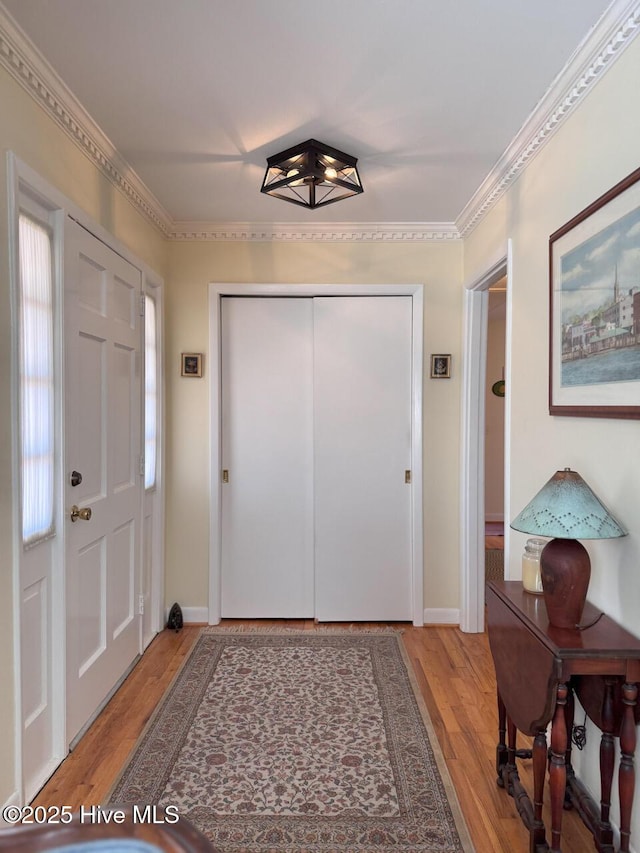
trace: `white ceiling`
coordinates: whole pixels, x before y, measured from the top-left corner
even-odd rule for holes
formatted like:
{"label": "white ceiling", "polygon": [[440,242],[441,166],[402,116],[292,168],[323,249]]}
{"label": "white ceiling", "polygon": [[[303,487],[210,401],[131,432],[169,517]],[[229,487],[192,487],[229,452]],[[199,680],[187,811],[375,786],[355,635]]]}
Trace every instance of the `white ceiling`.
{"label": "white ceiling", "polygon": [[[323,222],[454,222],[572,54],[609,5],[609,0],[238,0],[3,0],[5,7],[173,219],[192,222],[316,223]],[[314,212],[259,193],[267,157],[312,136],[357,157],[365,194]]]}

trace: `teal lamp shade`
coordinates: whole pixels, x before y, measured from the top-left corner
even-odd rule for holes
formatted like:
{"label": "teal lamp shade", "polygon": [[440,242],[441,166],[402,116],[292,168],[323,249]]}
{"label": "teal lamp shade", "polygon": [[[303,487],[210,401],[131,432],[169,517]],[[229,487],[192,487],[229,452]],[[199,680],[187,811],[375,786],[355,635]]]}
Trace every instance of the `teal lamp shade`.
{"label": "teal lamp shade", "polygon": [[546,537],[557,537],[569,539],[605,539],[626,536],[627,532],[603,504],[578,473],[567,468],[562,471],[557,471],[513,521],[510,526],[516,530]]}
{"label": "teal lamp shade", "polygon": [[543,592],[550,624],[558,628],[574,629],[578,627],[586,599],[591,570],[589,555],[578,539],[609,539],[627,535],[627,531],[608,510],[578,473],[568,468],[557,471],[513,521],[510,526],[519,531],[545,537],[553,537],[543,550],[541,556],[541,572]]}

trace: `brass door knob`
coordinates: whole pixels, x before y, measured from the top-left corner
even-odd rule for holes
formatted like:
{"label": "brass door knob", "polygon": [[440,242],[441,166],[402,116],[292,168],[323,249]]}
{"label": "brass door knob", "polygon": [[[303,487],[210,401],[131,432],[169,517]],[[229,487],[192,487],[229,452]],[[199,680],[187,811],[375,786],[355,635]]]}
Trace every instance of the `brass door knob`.
{"label": "brass door knob", "polygon": [[76,505],[71,506],[71,514],[70,512],[71,521],[75,523],[78,519],[86,521],[90,520],[92,516],[92,509],[89,507],[80,508]]}

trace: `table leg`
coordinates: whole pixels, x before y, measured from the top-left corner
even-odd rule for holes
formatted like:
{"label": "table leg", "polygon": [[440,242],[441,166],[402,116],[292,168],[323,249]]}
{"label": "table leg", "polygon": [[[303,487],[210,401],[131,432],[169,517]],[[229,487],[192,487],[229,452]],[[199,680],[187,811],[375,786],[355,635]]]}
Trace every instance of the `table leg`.
{"label": "table leg", "polygon": [[499,729],[499,738],[496,750],[496,761],[497,783],[499,787],[504,787],[503,768],[507,763],[506,730],[506,707],[498,691],[497,698]]}
{"label": "table leg", "polygon": [[566,684],[562,683],[557,686],[555,713],[553,717],[551,733],[551,754],[549,772],[550,797],[551,801],[551,853],[560,853],[560,844],[563,806],[566,784],[566,771],[565,756],[567,748],[567,732],[565,712],[565,706],[567,701],[568,689]]}
{"label": "table leg", "polygon": [[572,738],[575,710],[575,701],[573,688],[569,686],[566,705],[565,706],[565,723],[567,731],[567,747],[565,755],[565,762],[567,767],[571,765],[572,743]]}
{"label": "table leg", "polygon": [[573,806],[569,793],[569,785],[571,778],[575,775],[572,766],[572,738],[574,722],[575,706],[575,701],[573,687],[569,684],[568,689],[567,701],[564,710],[567,735],[567,747],[565,753],[565,763],[567,774],[567,785],[565,789],[564,808],[569,809]]}
{"label": "table leg", "polygon": [[613,845],[613,834],[610,822],[610,807],[615,755],[614,736],[614,694],[615,680],[605,677],[605,688],[602,709],[602,732],[600,748],[600,771],[601,781],[600,844]]}
{"label": "table leg", "polygon": [[545,777],[547,761],[547,739],[545,730],[541,730],[536,733],[533,744],[534,803],[534,822],[531,832],[531,849],[535,851],[546,844],[544,823],[542,819],[543,800]]}
{"label": "table leg", "polygon": [[507,777],[508,781],[507,790],[510,795],[514,797],[513,783],[513,778],[519,779],[516,762],[516,746],[517,730],[515,725],[509,717],[507,720],[508,746],[507,751]]}
{"label": "table leg", "polygon": [[635,786],[634,757],[636,742],[635,709],[637,701],[638,686],[634,683],[624,683],[622,690],[622,697],[624,706],[622,723],[620,735],[620,745],[621,755],[619,771],[620,827],[621,842],[620,847],[621,853],[629,853],[631,812]]}

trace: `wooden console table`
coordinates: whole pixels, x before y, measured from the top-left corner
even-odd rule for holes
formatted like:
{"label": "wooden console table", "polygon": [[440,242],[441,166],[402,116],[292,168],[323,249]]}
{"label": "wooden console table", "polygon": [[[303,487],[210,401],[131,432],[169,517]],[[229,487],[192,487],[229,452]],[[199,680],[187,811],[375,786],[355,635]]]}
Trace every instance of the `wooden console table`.
{"label": "wooden console table", "polygon": [[[613,833],[609,817],[614,768],[614,738],[619,736],[621,753],[618,781],[620,805],[620,851],[629,851],[631,811],[635,785],[634,760],[637,724],[640,718],[637,696],[640,679],[640,641],[588,602],[582,618],[583,629],[558,629],[549,625],[543,597],[524,592],[521,582],[501,581],[487,584],[488,634],[497,678],[499,727],[497,753],[498,784],[505,787],[513,797],[519,813],[530,834],[530,853],[560,852],[562,808],[574,806],[593,835],[598,851],[614,853]],[[575,775],[571,765],[571,737],[575,694],[590,718],[602,732],[600,750],[601,804],[599,808]],[[517,758],[532,758],[534,781],[533,803],[521,783],[516,765]],[[543,789],[548,762],[551,812],[551,848],[547,843],[542,815]],[[532,749],[516,749],[516,730],[534,738]],[[548,751],[546,729],[551,721],[551,743]]]}

